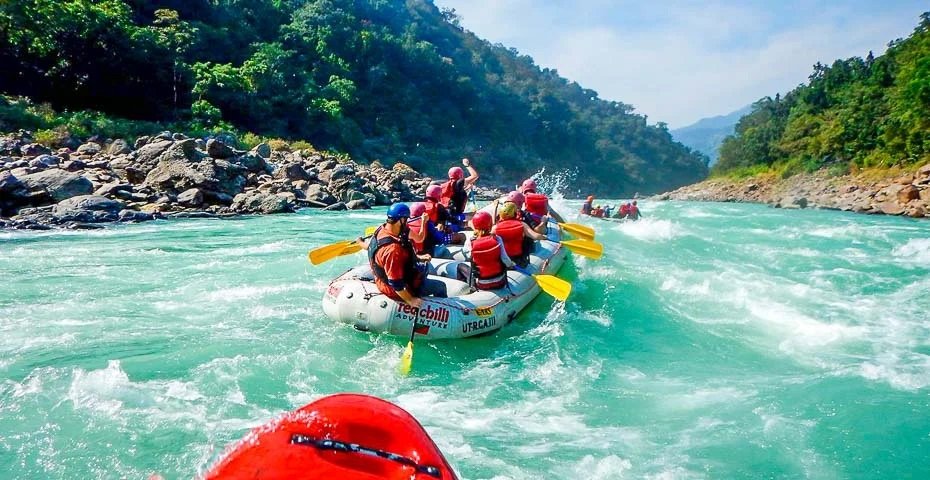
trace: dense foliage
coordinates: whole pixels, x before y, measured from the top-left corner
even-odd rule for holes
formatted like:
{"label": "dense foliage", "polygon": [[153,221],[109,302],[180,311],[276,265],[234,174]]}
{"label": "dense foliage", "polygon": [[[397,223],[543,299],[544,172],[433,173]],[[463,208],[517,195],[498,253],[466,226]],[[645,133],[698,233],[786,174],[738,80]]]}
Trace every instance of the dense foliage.
{"label": "dense foliage", "polygon": [[575,186],[586,191],[615,194],[663,190],[702,179],[707,171],[704,158],[672,140],[664,124],[651,125],[629,105],[598,99],[597,94],[559,76],[555,70],[538,68],[530,57],[499,45],[492,45],[460,27],[454,11],[442,11],[426,0],[20,0],[0,4],[0,61],[6,72],[0,78],[0,92],[28,97],[61,109],[94,109],[128,118],[165,122],[185,122],[195,129],[235,128],[271,136],[306,139],[321,147],[342,150],[362,160],[402,161],[435,174],[463,156],[472,156],[488,178],[511,181],[547,167],[551,170],[576,170]]}
{"label": "dense foliage", "polygon": [[884,167],[930,161],[930,11],[921,15],[921,23],[907,39],[893,41],[885,54],[876,58],[871,53],[864,59],[856,57],[837,61],[830,66],[816,64],[808,84],[800,86],[783,96],[763,98],[753,105],[753,111],[738,122],[735,135],[726,139],[720,148],[720,160],[714,167],[714,173],[738,173],[774,169],[785,175],[824,168],[840,173],[863,167]]}

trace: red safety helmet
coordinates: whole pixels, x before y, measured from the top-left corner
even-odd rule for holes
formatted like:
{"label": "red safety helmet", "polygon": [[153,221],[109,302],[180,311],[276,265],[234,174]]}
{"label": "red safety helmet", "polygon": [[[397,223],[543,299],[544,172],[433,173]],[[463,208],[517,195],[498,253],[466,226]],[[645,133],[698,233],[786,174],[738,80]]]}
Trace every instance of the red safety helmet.
{"label": "red safety helmet", "polygon": [[488,212],[482,211],[478,211],[473,217],[471,221],[473,226],[476,230],[489,231],[492,225],[492,220],[491,216]]}
{"label": "red safety helmet", "polygon": [[427,188],[425,198],[440,201],[442,189],[440,185],[432,185]]}
{"label": "red safety helmet", "polygon": [[518,208],[522,208],[524,204],[525,198],[521,192],[517,191],[512,191],[507,195],[506,200],[512,202],[516,204]]}
{"label": "red safety helmet", "polygon": [[449,179],[455,180],[464,179],[464,172],[462,168],[457,166],[449,169],[448,174]]}
{"label": "red safety helmet", "polygon": [[411,205],[411,218],[417,218],[423,215],[425,211],[426,207],[425,203],[421,202],[416,202]]}
{"label": "red safety helmet", "polygon": [[531,191],[535,193],[537,189],[537,184],[532,178],[524,180],[522,184],[520,190],[524,195],[527,191]]}

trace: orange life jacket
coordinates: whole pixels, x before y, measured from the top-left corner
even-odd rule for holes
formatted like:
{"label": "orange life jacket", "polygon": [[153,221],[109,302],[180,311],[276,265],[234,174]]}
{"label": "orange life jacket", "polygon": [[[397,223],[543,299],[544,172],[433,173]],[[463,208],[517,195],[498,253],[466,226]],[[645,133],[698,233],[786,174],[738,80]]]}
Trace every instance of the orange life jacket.
{"label": "orange life jacket", "polygon": [[507,254],[513,259],[522,257],[523,252],[524,224],[518,220],[509,219],[500,222],[493,228],[493,233],[501,237]]}
{"label": "orange life jacket", "polygon": [[483,290],[488,290],[502,288],[507,282],[506,269],[501,259],[501,249],[496,236],[492,235],[488,235],[472,241],[472,259],[477,271],[476,288]]}
{"label": "orange life jacket", "polygon": [[529,212],[541,216],[548,214],[548,200],[546,195],[535,193],[530,193],[525,195],[525,209]]}

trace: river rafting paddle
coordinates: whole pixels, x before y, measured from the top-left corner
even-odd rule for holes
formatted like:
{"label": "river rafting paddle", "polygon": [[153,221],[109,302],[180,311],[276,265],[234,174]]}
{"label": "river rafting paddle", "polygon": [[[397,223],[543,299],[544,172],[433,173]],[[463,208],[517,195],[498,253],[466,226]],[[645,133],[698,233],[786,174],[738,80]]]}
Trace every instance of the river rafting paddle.
{"label": "river rafting paddle", "polygon": [[596,260],[600,259],[603,254],[603,245],[593,241],[579,239],[577,240],[572,240],[562,241],[561,244],[566,247],[574,253]]}
{"label": "river rafting paddle", "polygon": [[345,240],[314,249],[308,252],[308,260],[314,265],[318,265],[337,257],[344,255],[343,250],[355,243],[355,240]]}
{"label": "river rafting paddle", "polygon": [[574,223],[557,223],[561,228],[581,239],[585,240],[594,241],[596,231],[591,227],[585,225]]}
{"label": "river rafting paddle", "polygon": [[398,368],[399,373],[404,376],[408,375],[410,372],[412,367],[413,351],[413,341],[419,326],[414,320],[410,338],[401,358]]}
{"label": "river rafting paddle", "polygon": [[560,301],[565,302],[570,294],[572,287],[571,283],[552,275],[538,274],[534,274],[533,277],[543,291]]}

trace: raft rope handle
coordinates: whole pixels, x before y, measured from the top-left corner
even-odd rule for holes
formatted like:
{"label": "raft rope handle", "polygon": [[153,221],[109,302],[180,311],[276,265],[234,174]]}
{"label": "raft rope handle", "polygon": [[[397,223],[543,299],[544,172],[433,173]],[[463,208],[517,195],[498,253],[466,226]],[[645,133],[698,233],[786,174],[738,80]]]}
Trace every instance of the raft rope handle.
{"label": "raft rope handle", "polygon": [[330,439],[318,439],[300,434],[294,434],[291,438],[290,444],[314,447],[323,450],[332,450],[350,453],[358,453],[382,458],[399,463],[412,468],[418,473],[425,474],[435,478],[442,479],[441,471],[436,466],[422,465],[409,458],[401,455],[380,450],[364,447],[357,444],[348,443]]}

